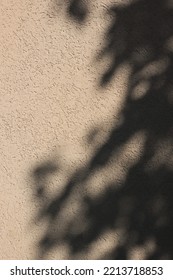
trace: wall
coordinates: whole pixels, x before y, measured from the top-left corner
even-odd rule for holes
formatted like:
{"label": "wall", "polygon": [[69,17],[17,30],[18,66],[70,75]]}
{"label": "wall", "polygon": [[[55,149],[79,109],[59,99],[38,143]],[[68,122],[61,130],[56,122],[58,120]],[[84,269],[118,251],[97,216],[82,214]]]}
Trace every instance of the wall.
{"label": "wall", "polygon": [[[133,132],[125,137],[120,136],[123,146],[119,145],[118,150],[111,144],[116,138],[115,130],[122,127],[124,131],[128,131],[128,124],[123,126],[124,120],[127,115],[124,110],[127,99],[129,78],[134,73],[133,62],[129,58],[122,60],[117,69],[110,74],[110,82],[103,86],[100,82],[103,72],[110,68],[115,57],[111,55],[106,55],[102,57],[100,51],[105,47],[106,33],[110,25],[114,20],[114,15],[107,14],[110,5],[114,3],[128,5],[133,1],[113,1],[99,0],[88,2],[89,15],[86,19],[75,16],[72,11],[68,13],[68,2],[49,0],[45,1],[17,0],[8,1],[2,0],[0,8],[0,56],[1,60],[0,73],[1,78],[0,93],[0,125],[1,129],[0,140],[0,162],[1,168],[0,185],[1,219],[0,234],[0,259],[31,259],[35,258],[64,259],[77,259],[86,258],[91,259],[110,258],[109,252],[123,246],[128,247],[128,253],[124,254],[125,258],[144,258],[156,250],[157,244],[157,238],[153,233],[142,242],[133,241],[128,243],[127,233],[128,213],[132,210],[138,195],[131,194],[119,196],[120,207],[117,200],[115,212],[121,214],[116,219],[116,226],[108,225],[104,222],[96,226],[100,229],[98,234],[88,234],[80,239],[79,235],[87,231],[91,224],[96,224],[103,218],[97,213],[94,220],[89,219],[88,205],[95,201],[95,209],[92,213],[100,212],[100,203],[107,213],[103,219],[111,215],[108,208],[112,209],[111,199],[101,203],[107,192],[111,196],[115,195],[112,189],[119,190],[126,182],[129,172],[138,162],[146,148],[150,129],[148,123],[144,128],[138,105],[136,106],[137,118],[141,120],[141,127],[134,129],[130,120]],[[148,90],[147,83],[143,83],[138,91],[134,92],[134,100],[141,99],[147,105],[143,97]],[[166,55],[161,57],[160,68],[167,69]],[[161,195],[155,199],[159,209],[164,202]],[[165,145],[171,147],[171,138],[162,141]],[[148,164],[156,166],[156,154]],[[104,158],[111,150],[112,155],[107,162]],[[107,164],[96,163],[97,152],[100,160]],[[135,236],[135,226],[132,231],[129,226],[130,233]],[[99,155],[99,151],[103,146],[105,152]],[[52,211],[53,203],[57,205]],[[166,249],[163,258],[168,253]]]}

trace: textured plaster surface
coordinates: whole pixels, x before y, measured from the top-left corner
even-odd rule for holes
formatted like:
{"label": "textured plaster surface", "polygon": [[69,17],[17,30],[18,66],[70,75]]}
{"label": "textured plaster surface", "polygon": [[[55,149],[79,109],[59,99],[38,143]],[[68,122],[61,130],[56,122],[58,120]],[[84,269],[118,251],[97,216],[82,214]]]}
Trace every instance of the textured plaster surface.
{"label": "textured plaster surface", "polygon": [[[66,16],[64,7],[60,0],[57,6],[54,1],[10,0],[12,1],[1,0],[0,11],[0,141],[0,164],[1,168],[0,185],[0,259],[33,259],[36,254],[38,241],[45,229],[46,225],[32,222],[39,207],[32,194],[32,180],[29,175],[29,171],[38,163],[48,159],[54,159],[61,163],[61,172],[52,176],[49,183],[51,196],[57,190],[57,182],[61,193],[61,188],[76,168],[84,165],[91,157],[94,148],[105,140],[114,122],[118,124],[122,121],[118,117],[125,98],[127,78],[131,70],[130,65],[123,64],[117,72],[115,79],[103,90],[98,87],[98,80],[103,68],[110,63],[106,59],[99,62],[95,62],[96,55],[102,46],[102,37],[109,21],[101,15],[108,4],[115,1],[100,0],[93,1],[90,17],[84,27],[74,23]],[[119,157],[108,165],[104,172],[96,174],[92,181],[85,189],[90,195],[97,196],[104,186],[103,182],[107,180],[111,183],[116,179],[123,182],[127,170],[139,157],[145,140],[145,134],[141,132],[133,137],[128,144],[124,146]],[[85,256],[79,254],[76,258],[98,258],[109,250],[113,243],[119,242],[119,236],[124,234],[121,229],[116,234],[117,240],[114,232],[104,232],[102,239],[94,242]],[[65,244],[60,244],[56,251],[51,251],[47,258],[68,259],[68,248]],[[65,208],[60,218],[63,225],[64,217],[71,217],[78,206],[78,202],[75,195],[71,197],[72,209]],[[100,128],[100,133],[93,146],[88,144],[85,139],[89,131],[95,127]],[[131,258],[145,257],[145,250],[139,252],[140,247],[131,251]],[[117,172],[112,173],[112,167]]]}

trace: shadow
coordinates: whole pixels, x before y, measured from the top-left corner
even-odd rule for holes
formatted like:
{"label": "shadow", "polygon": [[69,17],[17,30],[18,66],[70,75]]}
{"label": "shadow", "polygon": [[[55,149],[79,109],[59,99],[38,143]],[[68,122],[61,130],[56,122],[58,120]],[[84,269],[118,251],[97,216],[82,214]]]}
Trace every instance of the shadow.
{"label": "shadow", "polygon": [[[106,142],[96,149],[90,161],[82,168],[74,172],[63,189],[62,193],[51,199],[43,199],[43,189],[37,193],[42,195],[43,203],[37,219],[46,219],[47,227],[43,237],[39,244],[40,258],[45,258],[47,253],[61,244],[66,244],[68,248],[68,259],[80,258],[82,252],[90,257],[89,253],[97,241],[101,239],[105,232],[119,232],[123,233],[107,252],[102,253],[96,258],[103,259],[136,259],[135,251],[145,249],[144,259],[173,259],[173,168],[173,75],[173,10],[166,1],[158,0],[140,0],[131,2],[128,6],[121,6],[115,5],[108,8],[113,18],[109,28],[106,32],[105,45],[98,58],[103,60],[106,55],[112,59],[109,68],[103,74],[100,81],[100,86],[104,87],[113,80],[119,67],[125,63],[130,65],[131,69],[128,82],[126,99],[120,113],[123,118],[122,122],[119,126],[115,125],[109,135]],[[142,132],[146,137],[138,159],[127,170],[122,182],[115,181],[111,183],[104,181],[104,191],[93,197],[86,192],[86,185],[90,183],[97,173],[102,174],[112,160],[116,160],[123,147],[129,143],[134,136]],[[56,172],[54,165],[49,163],[46,167],[43,165],[34,170],[32,175],[36,177],[34,188],[40,189],[40,181],[45,181],[45,173]],[[62,221],[60,214],[65,207],[70,207],[70,201],[74,195],[79,203],[77,210],[72,216]],[[91,143],[98,128],[87,137]],[[74,5],[80,1],[73,1],[74,14],[79,12]],[[112,169],[112,173],[117,170]]]}
{"label": "shadow", "polygon": [[71,0],[71,1],[68,8],[68,12],[71,17],[80,22],[82,22],[87,18],[88,12],[87,6],[85,2],[86,1],[78,0]]}
{"label": "shadow", "polygon": [[83,24],[86,20],[88,16],[89,12],[89,4],[90,0],[53,0],[54,2],[54,9],[57,10],[59,10],[61,6],[62,7],[64,8],[67,15],[67,16],[75,22],[80,23],[78,24]]}

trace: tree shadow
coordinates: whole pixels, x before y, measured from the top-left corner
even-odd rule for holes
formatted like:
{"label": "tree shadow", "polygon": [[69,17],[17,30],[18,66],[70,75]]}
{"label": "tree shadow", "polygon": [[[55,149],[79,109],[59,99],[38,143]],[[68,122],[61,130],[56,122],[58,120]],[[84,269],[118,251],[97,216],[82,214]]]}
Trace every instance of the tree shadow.
{"label": "tree shadow", "polygon": [[79,22],[83,22],[87,17],[88,13],[87,5],[86,5],[85,1],[77,0],[72,0],[70,3],[69,7],[68,8],[68,12],[71,17],[78,20]]}
{"label": "tree shadow", "polygon": [[55,4],[55,9],[59,9],[58,8],[57,6],[62,5],[66,9],[66,13],[69,18],[76,22],[80,24],[83,24],[86,20],[88,16],[89,12],[89,4],[90,0],[53,0],[55,1],[54,6]]}
{"label": "tree shadow", "polygon": [[[152,247],[145,254],[144,259],[173,259],[173,172],[171,160],[173,155],[173,40],[173,8],[167,4],[167,1],[157,0],[141,0],[132,2],[128,5],[124,6],[113,5],[108,9],[112,16],[112,21],[109,28],[106,32],[105,45],[98,58],[103,60],[106,55],[111,58],[110,66],[103,74],[100,80],[100,86],[104,87],[113,80],[119,67],[126,62],[132,67],[128,82],[126,99],[120,113],[123,118],[122,122],[119,126],[115,125],[109,135],[107,141],[94,152],[92,158],[83,168],[76,170],[64,187],[63,192],[52,199],[43,199],[45,186],[40,184],[40,180],[44,181],[47,173],[56,171],[52,162],[39,167],[33,171],[35,182],[34,188],[39,188],[38,197],[42,199],[42,206],[37,219],[46,219],[47,227],[43,237],[39,244],[39,256],[44,259],[49,251],[62,243],[67,245],[69,249],[69,259],[75,259],[80,252],[88,252],[94,243],[102,238],[103,233],[110,230],[114,232],[120,228],[123,234],[118,243],[113,244],[111,249],[98,258],[103,259],[125,259],[134,258],[132,253],[135,248],[143,248]],[[128,144],[134,135],[141,132],[145,134],[144,145],[139,157],[126,172],[123,182],[104,183],[105,187],[103,191],[94,198],[85,191],[85,185],[89,183],[98,171],[103,172],[111,160],[115,159],[123,146]],[[81,202],[76,213],[65,223],[64,230],[60,230],[61,225],[59,216],[66,204],[68,208],[70,199],[74,195]]]}

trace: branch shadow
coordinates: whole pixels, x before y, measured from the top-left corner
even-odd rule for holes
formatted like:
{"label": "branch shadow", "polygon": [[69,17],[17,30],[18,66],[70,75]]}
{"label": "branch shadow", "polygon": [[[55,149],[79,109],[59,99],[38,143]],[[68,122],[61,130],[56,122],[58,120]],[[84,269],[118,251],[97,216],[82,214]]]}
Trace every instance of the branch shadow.
{"label": "branch shadow", "polygon": [[[108,11],[112,16],[112,21],[109,28],[106,32],[105,45],[98,58],[100,60],[107,56],[111,58],[110,66],[103,74],[100,80],[100,87],[104,87],[113,80],[119,67],[125,63],[129,63],[131,71],[128,81],[127,96],[121,111],[123,121],[119,126],[115,125],[108,137],[107,141],[94,152],[92,158],[83,168],[76,170],[64,187],[62,193],[49,200],[44,198],[44,191],[46,185],[39,183],[45,181],[47,175],[58,170],[53,163],[46,163],[34,169],[33,175],[35,182],[33,187],[38,189],[38,199],[42,198],[42,206],[38,216],[38,220],[47,219],[47,228],[39,244],[39,258],[45,258],[47,253],[60,244],[67,244],[69,251],[69,259],[75,259],[79,253],[91,250],[93,244],[100,239],[105,231],[115,231],[121,229],[123,233],[118,243],[113,244],[111,249],[99,256],[99,259],[127,259],[134,258],[132,253],[135,248],[143,248],[152,247],[145,254],[144,259],[173,259],[173,172],[172,166],[173,148],[173,35],[173,10],[166,1],[158,0],[138,0],[124,6],[112,5]],[[140,132],[144,132],[145,136],[144,146],[138,159],[128,170],[123,182],[105,183],[104,191],[94,197],[90,196],[85,190],[85,185],[90,182],[97,172],[103,172],[112,159],[116,159],[117,155],[123,146],[129,143],[133,136]],[[80,202],[77,212],[66,222],[63,230],[61,230],[60,214],[66,205],[70,205],[71,197],[75,196]],[[69,14],[79,13],[76,6],[81,1],[72,1],[71,5],[75,12],[69,10]]]}

